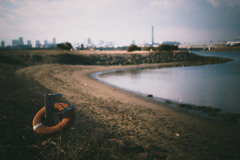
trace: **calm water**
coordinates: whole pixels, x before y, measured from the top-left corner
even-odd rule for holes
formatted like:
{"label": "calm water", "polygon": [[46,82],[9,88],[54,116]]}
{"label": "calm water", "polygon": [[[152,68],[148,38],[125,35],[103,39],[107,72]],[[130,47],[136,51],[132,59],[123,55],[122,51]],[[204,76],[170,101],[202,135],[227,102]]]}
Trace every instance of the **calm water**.
{"label": "calm water", "polygon": [[151,94],[155,97],[177,101],[182,103],[186,103],[206,106],[210,106],[223,109],[223,111],[235,113],[240,113],[240,52],[194,52],[200,55],[203,55],[227,57],[234,59],[233,61],[227,63],[221,64],[200,66],[188,67],[180,67],[157,69],[150,69],[121,72],[108,74],[104,74],[99,76],[100,80],[115,86],[135,92],[142,94]]}

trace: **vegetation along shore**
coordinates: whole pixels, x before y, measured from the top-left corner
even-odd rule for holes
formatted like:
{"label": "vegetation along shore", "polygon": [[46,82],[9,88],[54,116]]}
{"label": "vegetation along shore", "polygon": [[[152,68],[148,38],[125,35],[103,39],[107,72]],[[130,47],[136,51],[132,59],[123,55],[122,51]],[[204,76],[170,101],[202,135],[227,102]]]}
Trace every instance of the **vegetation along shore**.
{"label": "vegetation along shore", "polygon": [[[37,50],[33,51],[0,51],[0,79],[1,93],[0,100],[1,104],[0,121],[0,155],[2,160],[11,159],[141,159],[162,159],[240,159],[239,151],[240,145],[240,128],[236,121],[208,118],[170,107],[173,103],[158,103],[142,97],[102,83],[90,77],[91,73],[107,70],[157,66],[162,67],[214,64],[227,62],[231,59],[211,57],[202,57],[189,52],[171,51],[152,52],[146,51],[127,52],[123,51],[97,51],[93,52],[85,51],[46,51]],[[43,96],[47,93],[63,93],[62,102],[70,103],[75,109],[76,121],[73,127],[69,130],[56,136],[47,137],[34,134],[32,127],[32,119],[39,109],[43,107]],[[193,106],[182,105],[183,108],[190,108]]]}

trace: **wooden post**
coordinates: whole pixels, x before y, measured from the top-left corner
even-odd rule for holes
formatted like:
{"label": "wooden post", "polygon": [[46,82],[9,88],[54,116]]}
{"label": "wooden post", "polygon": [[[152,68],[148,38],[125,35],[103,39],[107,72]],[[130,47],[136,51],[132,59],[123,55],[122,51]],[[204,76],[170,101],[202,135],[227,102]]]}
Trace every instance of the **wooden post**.
{"label": "wooden post", "polygon": [[46,125],[54,125],[53,112],[54,114],[54,107],[55,97],[62,97],[62,94],[46,94],[45,96],[44,94],[44,99],[46,110],[45,114],[46,122],[45,120]]}

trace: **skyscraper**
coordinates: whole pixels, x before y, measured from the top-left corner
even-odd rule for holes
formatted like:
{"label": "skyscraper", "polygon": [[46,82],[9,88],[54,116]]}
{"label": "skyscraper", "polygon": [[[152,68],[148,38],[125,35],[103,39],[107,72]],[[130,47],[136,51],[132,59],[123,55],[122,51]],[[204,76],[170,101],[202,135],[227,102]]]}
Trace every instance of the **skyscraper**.
{"label": "skyscraper", "polygon": [[3,41],[1,41],[1,48],[4,48],[5,46],[5,42]]}
{"label": "skyscraper", "polygon": [[56,45],[56,38],[53,38],[53,45]]}
{"label": "skyscraper", "polygon": [[92,44],[91,39],[92,38],[88,38],[87,42],[89,46],[90,45]]}
{"label": "skyscraper", "polygon": [[24,42],[22,37],[19,37],[19,40],[18,45],[24,45]]}
{"label": "skyscraper", "polygon": [[12,45],[13,47],[18,45],[19,43],[19,41],[17,40],[12,40]]}
{"label": "skyscraper", "polygon": [[46,40],[44,40],[44,43],[43,48],[48,48],[48,41]]}
{"label": "skyscraper", "polygon": [[36,40],[35,45],[36,48],[40,48],[41,46],[40,41],[38,40]]}
{"label": "skyscraper", "polygon": [[28,40],[27,43],[27,45],[32,45],[30,40]]}

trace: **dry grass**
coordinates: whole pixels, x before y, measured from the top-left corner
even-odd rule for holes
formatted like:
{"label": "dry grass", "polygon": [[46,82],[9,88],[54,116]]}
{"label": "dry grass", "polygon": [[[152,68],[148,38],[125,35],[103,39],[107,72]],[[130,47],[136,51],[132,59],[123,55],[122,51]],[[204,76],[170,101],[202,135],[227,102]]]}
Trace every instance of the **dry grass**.
{"label": "dry grass", "polygon": [[74,159],[92,159],[96,160],[105,159],[153,159],[151,158],[165,159],[165,155],[159,155],[158,151],[149,150],[149,146],[145,148],[127,140],[121,139],[103,130],[102,124],[96,122],[92,119],[81,112],[76,110],[76,116],[77,118],[76,123],[71,129],[64,133],[52,137],[40,136],[35,134],[32,129],[32,119],[39,109],[44,105],[43,100],[43,95],[47,93],[51,93],[51,91],[43,87],[34,80],[29,80],[16,76],[13,72],[23,67],[20,65],[13,65],[4,63],[0,63],[0,71],[1,75],[0,80],[0,88],[1,86],[0,95],[1,108],[0,117],[0,160],[17,159],[57,159],[61,160]]}
{"label": "dry grass", "polygon": [[[146,159],[146,157],[149,153],[142,147],[137,145],[132,142],[127,142],[123,140],[117,140],[116,137],[114,138],[106,132],[101,129],[99,124],[94,123],[91,119],[86,121],[87,117],[85,117],[78,112],[77,113],[77,122],[81,122],[82,124],[77,124],[78,128],[72,128],[71,130],[61,134],[54,137],[46,138],[48,137],[39,137],[36,146],[38,148],[43,159],[60,159],[64,160],[71,159],[106,159],[104,160],[111,159],[133,159],[134,156],[138,159]],[[80,119],[85,119],[83,124]],[[109,139],[110,136],[113,139]]]}

